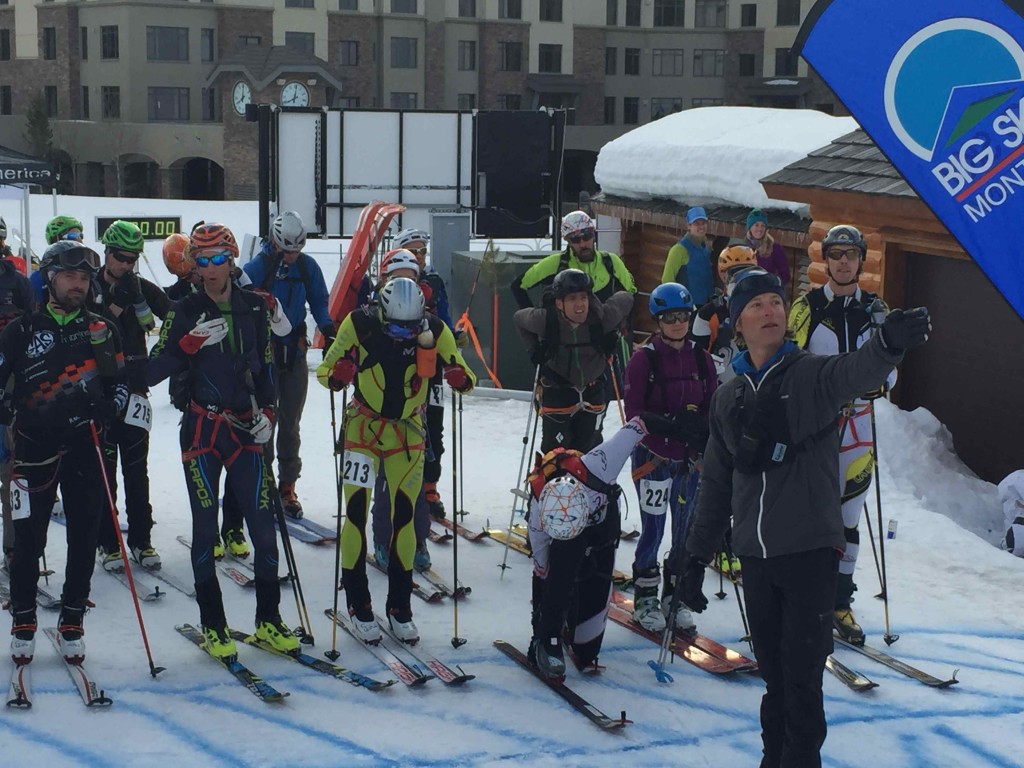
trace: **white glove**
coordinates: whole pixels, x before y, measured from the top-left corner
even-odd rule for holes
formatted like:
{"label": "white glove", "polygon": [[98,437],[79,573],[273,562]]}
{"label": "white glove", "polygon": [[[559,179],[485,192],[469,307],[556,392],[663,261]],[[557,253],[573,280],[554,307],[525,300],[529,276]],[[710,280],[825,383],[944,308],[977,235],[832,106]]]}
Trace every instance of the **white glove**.
{"label": "white glove", "polygon": [[199,322],[179,343],[183,351],[191,355],[203,347],[220,343],[228,334],[228,324],[224,317]]}
{"label": "white glove", "polygon": [[273,432],[273,425],[271,420],[263,410],[257,411],[253,422],[247,428],[256,445],[264,445],[270,440]]}

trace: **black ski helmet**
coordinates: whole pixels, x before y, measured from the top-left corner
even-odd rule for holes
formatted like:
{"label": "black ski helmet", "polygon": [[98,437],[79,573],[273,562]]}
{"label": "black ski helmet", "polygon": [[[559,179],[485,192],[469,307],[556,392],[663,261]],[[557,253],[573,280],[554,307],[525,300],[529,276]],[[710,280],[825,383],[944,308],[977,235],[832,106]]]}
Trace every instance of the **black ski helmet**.
{"label": "black ski helmet", "polygon": [[593,280],[588,274],[579,269],[569,268],[558,273],[555,277],[552,286],[552,296],[556,299],[563,299],[571,293],[583,292],[590,293],[593,288]]}
{"label": "black ski helmet", "polygon": [[85,272],[91,276],[95,275],[99,268],[100,258],[95,251],[77,241],[71,240],[60,240],[48,247],[42,256],[40,267],[45,283],[48,287],[53,275],[60,272],[72,270]]}
{"label": "black ski helmet", "polygon": [[835,225],[828,231],[822,241],[822,255],[825,261],[826,271],[830,278],[835,279],[832,275],[827,254],[830,247],[837,246],[853,246],[859,250],[860,256],[857,273],[857,279],[863,273],[867,245],[859,229],[851,225]]}

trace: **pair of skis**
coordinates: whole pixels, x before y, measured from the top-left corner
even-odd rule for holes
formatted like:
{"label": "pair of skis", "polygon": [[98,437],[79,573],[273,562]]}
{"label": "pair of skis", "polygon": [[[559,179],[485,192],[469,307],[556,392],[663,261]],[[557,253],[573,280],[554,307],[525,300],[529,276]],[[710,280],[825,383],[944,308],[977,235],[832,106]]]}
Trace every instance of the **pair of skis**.
{"label": "pair of skis", "polygon": [[[956,676],[959,670],[955,670],[949,678],[941,679],[921,670],[878,649],[867,645],[855,645],[838,636],[834,636],[834,643],[840,647],[852,650],[929,687],[940,689],[948,688],[960,682]],[[864,692],[879,686],[861,673],[849,668],[830,655],[826,661],[826,668],[838,679],[853,691]]]}
{"label": "pair of skis", "polygon": [[[285,521],[288,533],[291,538],[306,543],[317,545],[334,542],[336,538],[336,531],[306,518],[292,518],[285,515]],[[275,520],[275,528],[278,525]]]}
{"label": "pair of skis", "polygon": [[[421,577],[426,583],[422,584],[414,579],[412,585],[412,593],[420,599],[428,603],[434,603],[439,602],[445,598],[461,599],[471,594],[472,588],[460,584],[454,589],[435,571],[431,568],[426,571],[414,571],[415,575]],[[372,553],[367,553],[366,558],[367,563],[386,575],[387,570],[376,558]]]}
{"label": "pair of skis", "polygon": [[[48,628],[43,631],[49,639],[76,686],[85,705],[89,707],[101,708],[110,707],[114,703],[104,692],[90,675],[83,664],[74,664],[67,661],[61,653],[56,629]],[[28,709],[32,707],[31,670],[32,662],[24,664],[16,665],[13,671],[6,705],[10,708],[21,709]]]}

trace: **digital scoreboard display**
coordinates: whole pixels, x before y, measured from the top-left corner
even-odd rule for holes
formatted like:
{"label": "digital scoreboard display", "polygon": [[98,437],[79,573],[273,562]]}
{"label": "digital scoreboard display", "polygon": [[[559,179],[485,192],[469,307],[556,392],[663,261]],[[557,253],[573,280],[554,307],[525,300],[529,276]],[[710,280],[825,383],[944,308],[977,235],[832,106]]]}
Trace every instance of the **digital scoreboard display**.
{"label": "digital scoreboard display", "polygon": [[95,239],[99,240],[108,227],[116,220],[121,220],[136,224],[140,229],[144,239],[151,240],[164,239],[172,234],[181,232],[181,216],[112,216],[110,217],[96,217],[97,234]]}

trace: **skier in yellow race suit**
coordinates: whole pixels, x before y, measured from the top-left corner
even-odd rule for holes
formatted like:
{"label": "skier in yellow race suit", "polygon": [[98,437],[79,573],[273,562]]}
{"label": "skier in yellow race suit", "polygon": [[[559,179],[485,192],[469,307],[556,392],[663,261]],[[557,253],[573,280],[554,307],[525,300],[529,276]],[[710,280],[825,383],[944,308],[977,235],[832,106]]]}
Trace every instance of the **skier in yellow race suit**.
{"label": "skier in yellow race suit", "polygon": [[391,497],[392,531],[388,562],[389,590],[386,609],[391,628],[401,640],[411,643],[418,639],[410,604],[416,539],[413,524],[413,509],[422,486],[425,451],[423,415],[431,378],[440,359],[446,381],[455,391],[468,392],[477,380],[461,356],[451,331],[440,319],[424,311],[424,297],[418,285],[408,278],[394,278],[381,289],[378,305],[355,310],[344,320],[316,375],[320,383],[336,391],[355,381],[355,396],[345,412],[343,486],[346,504],[346,518],[341,540],[343,582],[353,630],[366,643],[377,643],[381,632],[375,621],[366,574],[366,526],[376,475],[383,470]]}

